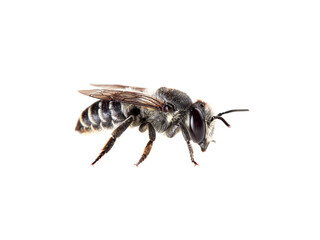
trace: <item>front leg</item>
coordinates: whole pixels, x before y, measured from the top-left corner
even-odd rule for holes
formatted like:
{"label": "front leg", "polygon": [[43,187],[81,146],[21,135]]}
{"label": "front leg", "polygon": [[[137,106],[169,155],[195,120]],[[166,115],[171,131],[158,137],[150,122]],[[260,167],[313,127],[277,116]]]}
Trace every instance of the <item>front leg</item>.
{"label": "front leg", "polygon": [[180,129],[179,127],[182,123],[183,119],[186,114],[186,112],[181,110],[179,112],[175,114],[175,115],[172,119],[169,126],[166,131],[166,135],[168,138],[172,138],[173,137],[178,133]]}
{"label": "front leg", "polygon": [[184,138],[186,142],[188,147],[191,160],[195,165],[196,166],[198,165],[196,161],[194,160],[194,156],[193,149],[190,142],[190,137],[189,133],[187,129],[184,125],[185,124],[180,124],[180,128],[182,132]]}

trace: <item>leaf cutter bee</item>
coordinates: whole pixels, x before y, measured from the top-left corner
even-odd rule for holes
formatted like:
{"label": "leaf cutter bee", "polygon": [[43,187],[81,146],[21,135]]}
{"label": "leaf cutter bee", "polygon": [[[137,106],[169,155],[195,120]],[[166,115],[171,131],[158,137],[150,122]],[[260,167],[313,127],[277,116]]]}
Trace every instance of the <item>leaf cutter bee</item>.
{"label": "leaf cutter bee", "polygon": [[111,136],[103,148],[101,152],[91,165],[93,165],[107,153],[113,146],[117,138],[130,126],[139,127],[139,132],[144,132],[148,130],[149,140],[140,159],[135,165],[137,166],[143,162],[149,154],[156,137],[156,132],[163,133],[170,138],[174,137],[178,132],[181,132],[188,147],[191,160],[195,165],[198,165],[194,159],[193,149],[191,145],[191,141],[199,145],[204,153],[212,140],[215,124],[215,120],[221,120],[226,126],[230,127],[229,123],[221,115],[234,112],[247,111],[249,109],[237,109],[231,110],[214,115],[213,111],[208,104],[199,100],[193,103],[188,95],[180,90],[162,87],[150,94],[146,88],[125,86],[123,85],[91,84],[98,89],[86,90],[81,90],[78,92],[100,100],[94,103],[83,111],[77,123],[75,130],[81,133],[87,133],[107,129],[113,129]]}

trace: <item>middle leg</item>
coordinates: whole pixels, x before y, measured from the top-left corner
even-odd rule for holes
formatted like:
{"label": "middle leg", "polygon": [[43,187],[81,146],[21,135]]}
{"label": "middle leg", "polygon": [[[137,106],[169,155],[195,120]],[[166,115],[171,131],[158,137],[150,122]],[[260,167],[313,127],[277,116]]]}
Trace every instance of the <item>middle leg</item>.
{"label": "middle leg", "polygon": [[[156,137],[156,133],[154,128],[153,127],[150,123],[145,124],[147,125],[149,134],[149,141],[146,146],[142,155],[140,159],[135,165],[137,166],[143,162],[146,159],[150,152],[154,141],[155,141]],[[141,130],[139,131],[143,131],[143,129],[145,126],[145,125],[140,127]]]}

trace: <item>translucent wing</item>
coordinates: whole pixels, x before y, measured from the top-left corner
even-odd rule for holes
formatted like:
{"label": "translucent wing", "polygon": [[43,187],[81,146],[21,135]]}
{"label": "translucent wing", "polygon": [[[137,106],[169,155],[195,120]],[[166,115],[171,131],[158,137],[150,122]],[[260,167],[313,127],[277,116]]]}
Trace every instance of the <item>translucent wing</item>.
{"label": "translucent wing", "polygon": [[123,90],[131,90],[140,92],[144,92],[148,89],[145,88],[129,86],[116,84],[90,84],[90,85],[101,88],[107,89],[111,89],[115,90],[116,89],[125,91]]}
{"label": "translucent wing", "polygon": [[117,88],[123,85],[104,85],[105,87],[108,86],[108,87],[103,89],[81,90],[79,92],[85,95],[95,98],[108,101],[115,101],[120,102],[137,105],[138,106],[144,106],[150,108],[156,109],[162,111],[166,111],[165,104],[162,100],[156,98],[148,95],[142,92],[126,91],[111,89],[113,88],[109,86],[117,86],[114,88]]}

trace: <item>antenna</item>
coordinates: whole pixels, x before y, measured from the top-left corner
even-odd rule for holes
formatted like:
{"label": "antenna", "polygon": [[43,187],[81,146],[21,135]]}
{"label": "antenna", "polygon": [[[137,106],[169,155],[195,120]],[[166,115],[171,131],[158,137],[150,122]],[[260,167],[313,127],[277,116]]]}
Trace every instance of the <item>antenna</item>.
{"label": "antenna", "polygon": [[214,116],[214,119],[218,119],[222,121],[227,127],[231,127],[229,123],[222,117],[221,117],[222,115],[234,112],[236,112],[249,111],[249,109],[232,109],[234,110],[230,110],[220,113],[216,116]]}

